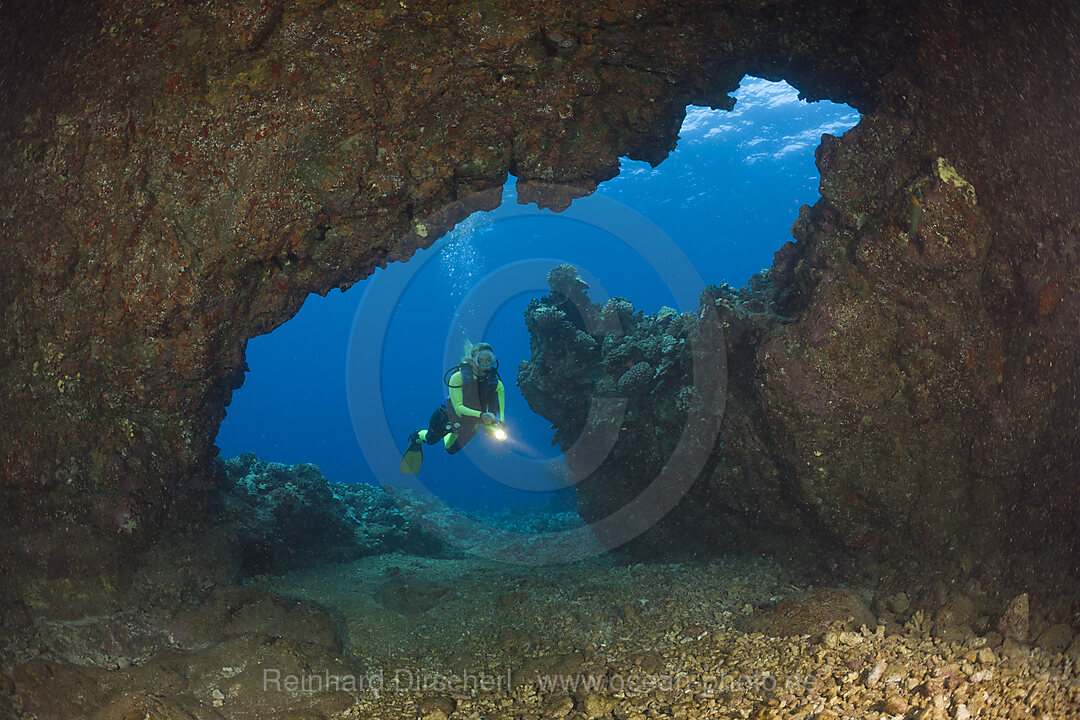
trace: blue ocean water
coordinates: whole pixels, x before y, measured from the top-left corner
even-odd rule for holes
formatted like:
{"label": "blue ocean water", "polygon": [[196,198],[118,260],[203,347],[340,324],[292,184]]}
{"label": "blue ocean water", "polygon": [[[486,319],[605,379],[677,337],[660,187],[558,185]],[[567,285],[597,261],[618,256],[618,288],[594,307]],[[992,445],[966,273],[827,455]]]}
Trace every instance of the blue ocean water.
{"label": "blue ocean water", "polygon": [[[513,177],[506,185],[501,209],[474,215],[407,263],[394,263],[344,293],[309,297],[297,316],[269,335],[252,339],[247,348],[248,373],[243,387],[236,392],[216,441],[224,458],[251,451],[266,461],[316,463],[331,481],[406,484],[432,491],[452,505],[467,510],[495,510],[511,506],[570,503],[560,452],[551,446],[552,431],[546,420],[530,412],[516,385],[517,364],[531,353],[522,314],[530,298],[545,294],[544,274],[562,261],[576,265],[590,285],[594,301],[621,295],[649,314],[665,305],[692,313],[699,293],[707,284],[745,285],[752,274],[771,265],[773,253],[788,240],[799,206],[817,201],[819,178],[812,155],[823,133],[839,135],[858,123],[859,114],[846,105],[801,102],[789,84],[746,77],[737,93],[734,112],[689,107],[677,148],[659,167],[623,159],[620,174],[562,214],[517,205]],[[509,439],[502,444],[478,434],[463,453],[449,457],[438,445],[427,447],[422,472],[414,478],[399,474],[398,463],[409,431],[425,426],[445,394],[444,371],[455,363],[465,339],[494,345],[506,391]]]}

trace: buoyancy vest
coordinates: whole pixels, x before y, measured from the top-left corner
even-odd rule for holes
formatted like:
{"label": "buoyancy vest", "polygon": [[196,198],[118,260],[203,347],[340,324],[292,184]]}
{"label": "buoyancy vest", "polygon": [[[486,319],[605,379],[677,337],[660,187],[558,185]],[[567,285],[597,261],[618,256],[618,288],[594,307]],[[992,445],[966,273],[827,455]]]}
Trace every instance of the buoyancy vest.
{"label": "buoyancy vest", "polygon": [[[461,381],[462,401],[465,406],[480,412],[499,413],[498,385],[500,380],[497,372],[492,372],[486,377],[477,377],[468,363],[463,363],[452,369],[446,374],[452,379],[454,371],[460,373]],[[448,395],[443,402],[445,406],[452,408],[452,404]]]}

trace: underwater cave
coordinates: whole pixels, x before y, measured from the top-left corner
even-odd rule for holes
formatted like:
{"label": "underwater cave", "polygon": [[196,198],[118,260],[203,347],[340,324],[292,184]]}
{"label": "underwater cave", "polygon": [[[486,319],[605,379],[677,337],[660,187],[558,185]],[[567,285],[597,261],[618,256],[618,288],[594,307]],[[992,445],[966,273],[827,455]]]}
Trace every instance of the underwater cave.
{"label": "underwater cave", "polygon": [[[523,320],[529,300],[547,293],[546,273],[560,263],[571,263],[590,278],[592,300],[623,297],[651,316],[665,306],[693,313],[707,282],[741,286],[769,266],[803,205],[817,202],[819,178],[811,152],[823,133],[839,136],[855,125],[859,115],[845,106],[803,102],[788,84],[744,77],[738,92],[736,111],[689,107],[673,154],[658,166],[623,159],[619,176],[603,184],[594,199],[582,198],[571,214],[516,205],[513,176],[505,185],[500,209],[475,214],[430,247],[417,252],[408,265],[392,264],[347,292],[308,298],[299,314],[280,328],[248,343],[245,383],[232,399],[216,442],[224,459],[253,451],[260,459],[285,463],[312,462],[330,481],[401,485],[397,457],[384,446],[399,444],[415,423],[425,424],[432,405],[445,396],[444,369],[456,363],[467,334],[493,342],[504,369],[512,441],[450,460],[431,459],[425,465],[424,486],[457,508],[474,510],[573,502],[572,490],[553,497],[551,491],[566,484],[561,451],[551,449],[551,422],[531,412],[515,381],[517,364],[530,356],[530,337]],[[634,226],[651,222],[651,233]]]}
{"label": "underwater cave", "polygon": [[[3,5],[0,244],[2,488],[0,712],[11,717],[795,717],[1066,717],[1080,712],[1080,607],[1077,373],[1080,332],[1080,172],[1077,7],[1064,0],[1021,3],[930,0],[903,7],[881,2],[539,2],[531,4],[208,0],[182,4],[13,2]],[[821,199],[801,211],[770,267],[746,287],[704,286],[686,314],[607,301],[563,266],[524,308],[531,355],[516,371],[526,402],[552,425],[576,483],[580,527],[537,526],[523,513],[513,559],[542,562],[494,564],[444,542],[462,529],[462,513],[442,513],[419,494],[358,483],[331,486],[313,466],[270,465],[251,455],[219,462],[214,439],[244,373],[247,342],[286,323],[309,298],[411,267],[452,228],[500,208],[548,208],[572,217],[617,180],[621,157],[663,168],[691,106],[727,109],[744,75],[787,81],[808,99],[849,104],[863,117],[857,127],[816,147]],[[612,424],[628,430],[599,455],[576,438],[609,439]],[[636,531],[622,538],[609,514]],[[505,203],[511,175],[518,205]]]}

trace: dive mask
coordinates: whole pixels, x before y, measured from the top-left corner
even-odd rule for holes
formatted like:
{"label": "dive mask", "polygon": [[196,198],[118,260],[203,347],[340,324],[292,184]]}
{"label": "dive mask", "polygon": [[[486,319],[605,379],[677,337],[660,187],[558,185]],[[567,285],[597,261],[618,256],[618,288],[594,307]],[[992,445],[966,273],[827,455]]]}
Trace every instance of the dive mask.
{"label": "dive mask", "polygon": [[489,350],[482,350],[474,356],[473,361],[478,368],[485,370],[490,370],[497,367],[497,360],[493,352]]}

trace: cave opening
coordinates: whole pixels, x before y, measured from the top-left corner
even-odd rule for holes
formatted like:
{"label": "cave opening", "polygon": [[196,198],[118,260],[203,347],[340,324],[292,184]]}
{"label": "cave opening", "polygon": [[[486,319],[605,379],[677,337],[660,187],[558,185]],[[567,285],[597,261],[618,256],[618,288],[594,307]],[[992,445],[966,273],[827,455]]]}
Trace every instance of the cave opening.
{"label": "cave opening", "polygon": [[[500,209],[470,216],[447,235],[405,263],[393,263],[349,292],[309,297],[298,315],[273,332],[248,342],[248,373],[242,388],[235,393],[217,438],[223,459],[249,452],[268,462],[316,464],[330,482],[388,484],[425,488],[461,510],[496,511],[514,507],[572,507],[573,495],[559,449],[551,446],[551,424],[531,411],[514,381],[518,361],[530,357],[529,336],[522,319],[528,301],[545,293],[544,274],[562,261],[576,266],[589,283],[593,302],[621,296],[649,315],[667,306],[693,314],[699,293],[709,284],[742,286],[771,263],[774,251],[791,239],[790,228],[802,205],[817,202],[819,177],[812,155],[823,134],[840,135],[859,122],[859,114],[849,106],[826,102],[806,103],[788,83],[745,76],[731,112],[689,105],[676,149],[658,166],[622,158],[620,174],[561,214],[518,205],[513,175],[505,185]],[[422,485],[400,475],[396,463],[409,431],[422,426],[445,394],[444,371],[455,362],[464,341],[485,339],[496,345],[507,395],[508,424],[514,443],[472,443],[460,457],[429,451]],[[619,229],[629,224],[649,225],[657,235],[632,239]]]}
{"label": "cave opening", "polygon": [[[0,716],[711,717],[1075,715],[1079,430],[1075,419],[1080,338],[1080,147],[1076,3],[5,3],[4,552],[0,553],[6,658]],[[353,424],[364,414],[381,415],[393,455],[445,390],[439,382],[470,328],[520,328],[529,259],[576,260],[594,296],[627,295],[655,326],[697,284],[667,280],[659,262],[603,245],[604,225],[585,238],[573,220],[604,197],[673,237],[671,216],[706,248],[692,260],[701,283],[748,282],[788,234],[794,206],[768,240],[762,258],[737,272],[734,260],[750,255],[747,234],[722,231],[755,210],[737,201],[783,195],[751,182],[751,191],[699,198],[712,213],[697,226],[686,180],[666,196],[668,213],[641,208],[630,181],[665,183],[652,169],[629,163],[595,194],[533,231],[507,187],[503,213],[478,214],[435,248],[376,274],[350,294],[311,299],[295,321],[253,342],[252,376],[232,407],[231,427],[252,431],[272,447],[216,439],[227,399],[242,380],[248,340],[291,319],[309,296],[350,282],[432,240],[466,215],[446,208],[462,192],[494,205],[508,169],[521,194],[559,205],[560,181],[590,190],[628,154],[657,161],[672,148],[688,103],[721,104],[745,68],[789,80],[809,96],[847,101],[866,114],[844,140],[819,145],[822,202],[804,213],[765,284],[793,289],[787,313],[758,312],[740,299],[768,294],[717,289],[712,301],[741,340],[728,355],[755,373],[730,400],[697,490],[656,524],[655,554],[639,562],[628,544],[583,563],[472,552],[445,525],[469,513],[431,513],[360,478],[369,469]],[[818,528],[836,539],[799,565],[779,542],[741,554],[712,540],[737,520],[768,535]],[[472,457],[429,456],[433,488],[443,479],[476,501],[520,503],[489,483]],[[360,480],[341,493],[311,468],[280,466],[242,483],[224,480],[213,461],[246,449],[285,462],[314,461],[333,480]],[[415,278],[385,312],[398,336],[353,332],[357,307],[387,280]],[[574,488],[602,502],[643,473],[628,463]],[[739,162],[757,169],[803,154],[795,136],[761,159],[747,138]],[[643,411],[626,437],[672,437],[668,420]],[[497,340],[511,390],[514,360],[524,355],[509,338]],[[694,153],[692,121],[662,172]],[[550,453],[546,421],[515,434]],[[377,348],[379,363],[349,368],[350,349]],[[521,525],[536,551],[554,544],[545,527]],[[304,320],[339,301],[339,322]],[[500,253],[535,242],[541,250],[507,261]],[[509,462],[478,441],[479,461]],[[240,408],[251,399],[259,422],[242,423]],[[385,414],[362,397],[367,387],[384,401]]]}

